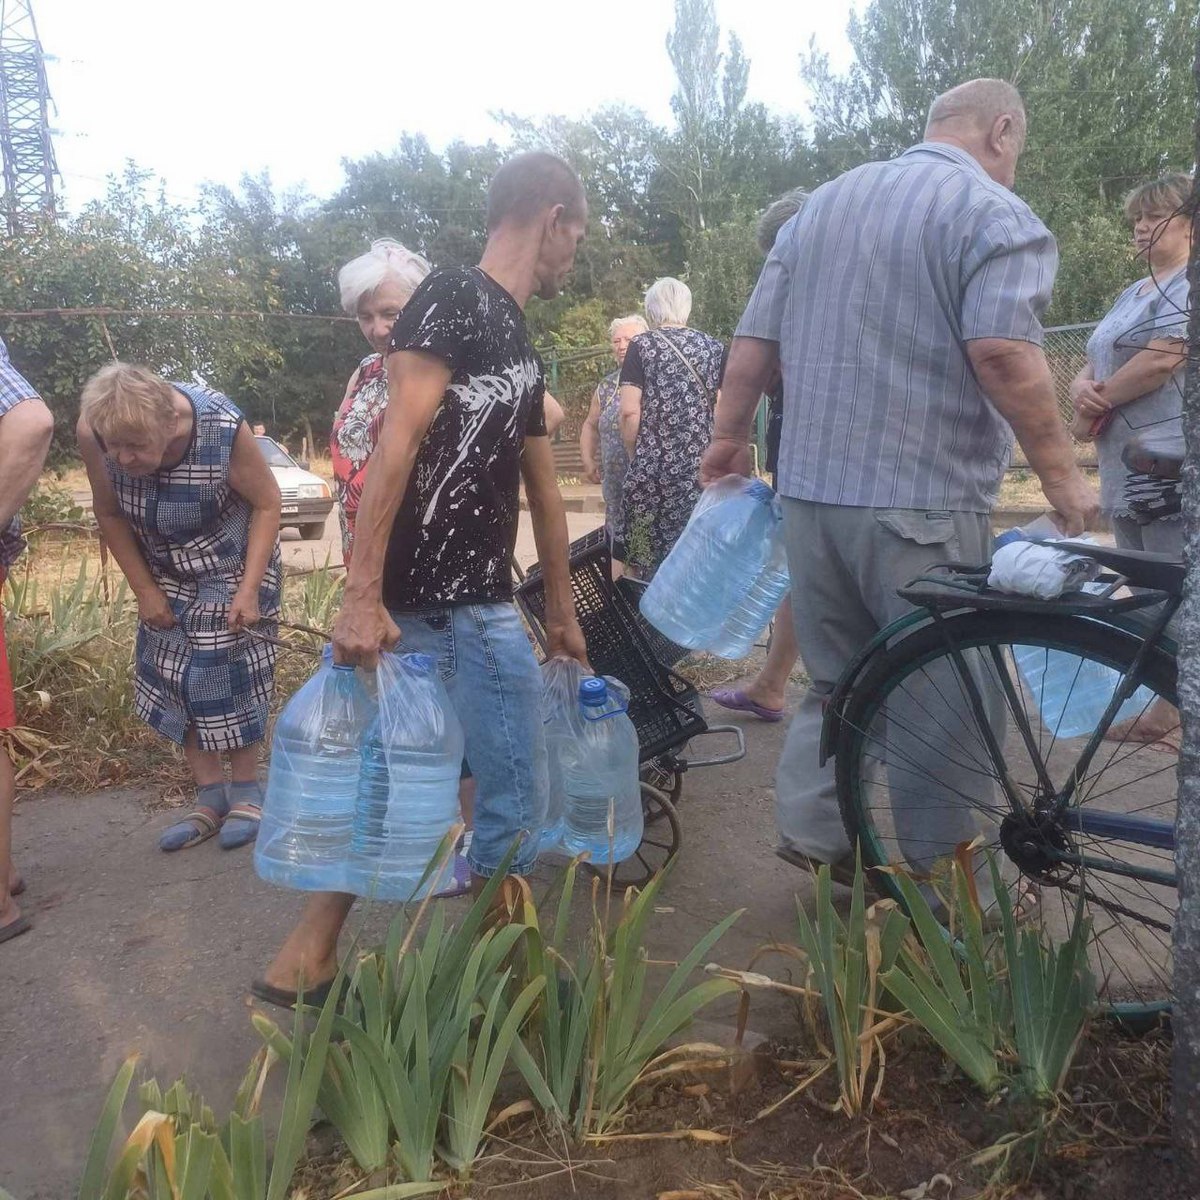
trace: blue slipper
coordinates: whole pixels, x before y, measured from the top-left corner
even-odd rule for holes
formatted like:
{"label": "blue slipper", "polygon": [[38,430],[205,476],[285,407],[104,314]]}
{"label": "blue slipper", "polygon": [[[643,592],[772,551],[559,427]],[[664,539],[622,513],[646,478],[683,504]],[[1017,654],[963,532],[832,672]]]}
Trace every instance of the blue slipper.
{"label": "blue slipper", "polygon": [[223,784],[215,784],[197,788],[197,805],[192,812],[163,831],[159,841],[160,849],[167,852],[173,852],[196,846],[208,840],[220,831],[228,810],[228,802]]}
{"label": "blue slipper", "polygon": [[231,788],[232,796],[243,798],[235,800],[220,831],[219,844],[222,849],[229,850],[239,848],[253,842],[257,836],[261,819],[261,790],[257,784],[234,784]]}

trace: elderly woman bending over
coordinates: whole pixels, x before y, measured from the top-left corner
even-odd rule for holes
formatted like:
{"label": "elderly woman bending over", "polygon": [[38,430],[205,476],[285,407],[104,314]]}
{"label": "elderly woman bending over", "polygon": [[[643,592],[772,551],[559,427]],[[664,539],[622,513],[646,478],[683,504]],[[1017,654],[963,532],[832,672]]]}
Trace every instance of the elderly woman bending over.
{"label": "elderly woman bending over", "polygon": [[[219,833],[221,847],[231,849],[254,840],[262,810],[257,776],[258,746],[265,737],[276,653],[271,643],[250,637],[251,628],[274,636],[280,603],[279,489],[241,413],[224,395],[195,385],[171,383],[140,367],[115,362],[95,374],[84,388],[77,435],[93,493],[94,511],[102,533],[136,597],[140,619],[135,660],[135,711],[153,730],[182,746],[197,790],[194,810],[162,833],[160,848],[171,851],[193,846]],[[226,788],[222,756],[228,756],[232,776]]]}
{"label": "elderly woman bending over", "polygon": [[645,311],[651,329],[631,340],[620,373],[620,428],[623,442],[631,461],[624,483],[621,540],[629,563],[642,577],[649,577],[670,551],[683,530],[700,493],[699,464],[711,435],[713,409],[723,371],[726,350],[720,341],[687,326],[692,304],[691,290],[678,279],[666,278],[654,282],[645,295]]}

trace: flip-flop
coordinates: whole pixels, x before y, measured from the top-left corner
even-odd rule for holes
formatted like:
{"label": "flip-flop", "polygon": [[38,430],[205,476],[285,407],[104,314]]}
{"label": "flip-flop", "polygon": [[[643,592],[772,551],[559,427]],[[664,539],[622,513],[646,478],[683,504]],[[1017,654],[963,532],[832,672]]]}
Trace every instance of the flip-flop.
{"label": "flip-flop", "polygon": [[22,915],[12,922],[4,926],[0,926],[0,943],[4,943],[30,931],[32,927],[32,922],[28,916]]}
{"label": "flip-flop", "polygon": [[[166,852],[174,852],[196,846],[208,840],[219,832],[225,817],[216,810],[206,805],[198,805],[192,812],[163,831],[159,840],[160,849]],[[182,838],[174,835],[183,834]]]}
{"label": "flip-flop", "polygon": [[249,802],[240,802],[234,804],[230,809],[219,837],[219,844],[223,850],[237,849],[256,840],[261,820],[261,805]]}
{"label": "flip-flop", "polygon": [[433,894],[433,898],[453,898],[465,895],[471,891],[471,871],[466,859],[459,850],[454,856],[452,874],[443,887]]}
{"label": "flip-flop", "polygon": [[749,698],[743,689],[721,688],[709,692],[708,696],[720,706],[729,710],[747,712],[768,723],[780,722],[785,714],[785,710],[766,707],[758,704]]}
{"label": "flip-flop", "polygon": [[[255,997],[275,1006],[287,1009],[295,1009],[300,997],[296,990],[280,988],[270,984],[263,980],[256,980],[251,984],[250,991]],[[305,1007],[322,1007],[329,996],[333,983],[332,979],[304,991],[303,1003]]]}

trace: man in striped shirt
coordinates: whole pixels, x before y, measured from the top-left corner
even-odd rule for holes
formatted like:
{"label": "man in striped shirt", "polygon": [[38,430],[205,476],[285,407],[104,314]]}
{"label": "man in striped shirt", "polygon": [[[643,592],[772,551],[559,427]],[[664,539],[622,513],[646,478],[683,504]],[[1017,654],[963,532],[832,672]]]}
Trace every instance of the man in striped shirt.
{"label": "man in striped shirt", "polygon": [[[865,164],[824,185],[780,232],[736,333],[716,413],[713,440],[702,466],[703,482],[750,469],[747,444],[753,413],[775,370],[783,370],[784,418],[778,477],[784,512],[796,629],[801,655],[812,683],[788,734],[777,777],[777,814],[783,858],[798,864],[829,862],[843,879],[851,850],[839,817],[830,763],[818,772],[822,702],[852,657],[877,631],[908,609],[895,590],[937,561],[986,562],[990,557],[990,517],[1016,435],[1065,531],[1079,533],[1096,514],[1097,498],[1076,465],[1042,348],[1041,316],[1048,302],[1057,265],[1055,239],[1011,189],[1026,133],[1025,111],[1017,90],[1002,81],[979,78],[944,93],[931,107],[924,141],[890,161]],[[945,835],[973,837],[973,829],[952,830],[944,812],[937,817]]]}

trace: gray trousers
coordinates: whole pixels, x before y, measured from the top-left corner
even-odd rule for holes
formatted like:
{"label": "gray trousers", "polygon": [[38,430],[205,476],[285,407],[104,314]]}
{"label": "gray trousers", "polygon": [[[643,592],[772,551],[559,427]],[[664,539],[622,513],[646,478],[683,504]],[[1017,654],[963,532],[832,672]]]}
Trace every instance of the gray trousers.
{"label": "gray trousers", "polygon": [[[781,844],[822,861],[837,862],[852,850],[838,811],[832,761],[818,768],[823,703],[853,656],[882,628],[912,609],[895,591],[937,562],[953,561],[980,564],[991,560],[992,536],[989,515],[980,513],[843,507],[782,498],[796,637],[810,685],[791,723],[778,768],[776,787],[776,815]],[[961,695],[961,685],[952,681],[942,690],[933,679],[935,695],[906,694],[888,713],[887,752],[878,762],[891,787],[896,834],[911,868],[929,865],[931,846],[944,855],[979,832],[978,813],[962,797],[970,795],[983,800],[978,757],[962,753],[963,737],[979,745],[978,734],[951,711],[945,696]],[[1002,699],[982,687],[994,727],[1003,742]],[[929,687],[929,679],[916,678],[916,688]],[[904,798],[915,798],[905,814]]]}

